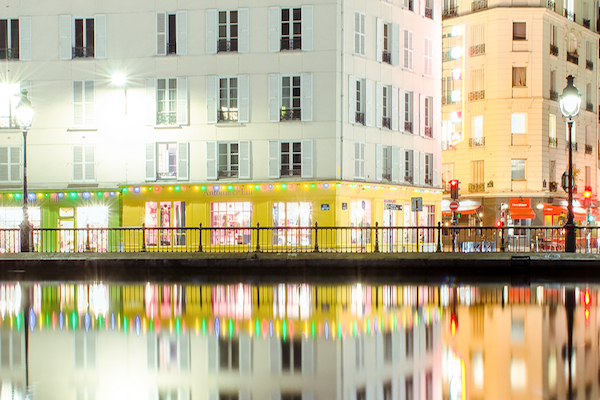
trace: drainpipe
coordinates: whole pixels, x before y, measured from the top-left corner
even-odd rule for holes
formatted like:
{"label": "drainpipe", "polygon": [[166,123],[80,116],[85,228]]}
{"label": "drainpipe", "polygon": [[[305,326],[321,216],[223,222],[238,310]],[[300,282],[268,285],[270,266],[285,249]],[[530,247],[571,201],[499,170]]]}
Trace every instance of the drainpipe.
{"label": "drainpipe", "polygon": [[341,101],[340,114],[341,118],[340,123],[340,172],[339,179],[342,180],[344,179],[344,111],[345,98],[344,93],[345,65],[345,59],[344,55],[345,45],[344,15],[345,7],[345,0],[341,0],[341,69],[341,76],[340,85],[341,95],[340,97]]}

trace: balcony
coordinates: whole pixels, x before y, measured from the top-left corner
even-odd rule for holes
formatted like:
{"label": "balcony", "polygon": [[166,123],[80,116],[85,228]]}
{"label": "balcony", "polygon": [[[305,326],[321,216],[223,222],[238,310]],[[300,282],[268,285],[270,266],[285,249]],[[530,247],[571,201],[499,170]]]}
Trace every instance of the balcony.
{"label": "balcony", "polygon": [[391,118],[387,117],[382,117],[382,127],[386,128],[391,129]]}
{"label": "balcony", "polygon": [[591,112],[595,111],[594,110],[593,103],[589,102],[586,102],[586,111]]}
{"label": "balcony", "polygon": [[355,122],[360,124],[365,125],[365,115],[364,113],[356,112],[355,115]]}
{"label": "balcony", "polygon": [[177,124],[177,116],[176,112],[159,112],[157,115],[157,125],[160,126],[173,126]]}
{"label": "balcony", "polygon": [[480,45],[476,45],[469,47],[469,56],[474,57],[472,56],[484,55],[485,53],[485,44],[478,44]]}
{"label": "balcony", "polygon": [[555,2],[552,0],[547,0],[546,5],[547,8],[553,11],[555,11]]}
{"label": "balcony", "polygon": [[300,165],[295,165],[292,170],[288,167],[290,166],[284,167],[281,169],[280,173],[282,177],[289,176],[301,176],[301,170]]}
{"label": "balcony", "polygon": [[0,49],[0,60],[18,60],[19,58],[19,50],[17,49]]}
{"label": "balcony", "polygon": [[549,185],[549,191],[552,192],[556,192],[558,187],[558,186],[557,182],[550,182]]}
{"label": "balcony", "polygon": [[414,11],[414,9],[413,0],[409,0],[408,3],[408,10],[413,11]]}
{"label": "balcony", "polygon": [[592,145],[586,144],[585,147],[585,154],[591,155],[593,150],[593,149]]}
{"label": "balcony", "polygon": [[218,173],[218,177],[221,178],[237,178],[239,175],[239,171],[237,170],[219,170]]}
{"label": "balcony", "polygon": [[566,59],[567,61],[572,63],[578,65],[578,55],[576,51],[572,52],[567,52],[567,56]]}
{"label": "balcony", "polygon": [[485,138],[483,137],[477,137],[473,138],[469,138],[469,146],[470,148],[481,147],[485,146]]}
{"label": "balcony", "polygon": [[238,112],[236,109],[235,111],[231,110],[219,110],[218,113],[218,122],[237,122],[238,120]]}
{"label": "balcony", "polygon": [[94,57],[94,48],[95,47],[92,46],[88,47],[73,47],[72,50],[72,56],[73,58],[77,58]]}
{"label": "balcony", "polygon": [[301,38],[302,37],[298,36],[297,37],[283,38],[281,40],[280,50],[301,50],[302,46],[301,45]]}
{"label": "balcony", "polygon": [[571,143],[570,141],[566,141],[566,149],[568,149],[570,144],[572,145],[572,149],[575,151],[579,150],[578,149],[578,147],[577,142]]}
{"label": "balcony", "polygon": [[557,56],[558,56],[559,52],[559,50],[558,46],[551,44],[550,45],[550,55]]}
{"label": "balcony", "polygon": [[589,60],[586,60],[586,69],[587,69],[591,71],[593,71],[594,66],[593,61]]}
{"label": "balcony", "polygon": [[481,91],[474,91],[469,93],[468,96],[468,100],[471,101],[476,101],[485,99],[485,91],[483,90],[479,90]]}
{"label": "balcony", "polygon": [[390,53],[387,51],[383,51],[382,54],[382,62],[384,62],[390,64],[391,64],[391,53]]}
{"label": "balcony", "polygon": [[480,10],[487,9],[488,7],[488,1],[486,0],[480,0],[476,1],[473,1],[471,4],[471,10],[472,12]]}
{"label": "balcony", "polygon": [[480,193],[485,192],[485,183],[483,182],[479,182],[481,183],[469,183],[468,188],[468,192],[471,193]]}
{"label": "balcony", "polygon": [[458,6],[451,6],[443,9],[443,19],[450,18],[458,16]]}
{"label": "balcony", "polygon": [[424,184],[427,185],[432,186],[433,184],[433,180],[431,176],[425,176],[424,180]]}
{"label": "balcony", "polygon": [[433,19],[433,10],[430,8],[425,8],[425,17],[432,19]]}
{"label": "balcony", "polygon": [[424,129],[424,136],[432,138],[432,127],[428,126],[425,126]]}
{"label": "balcony", "polygon": [[586,28],[590,29],[591,21],[588,19],[583,18],[583,26]]}
{"label": "balcony", "polygon": [[405,121],[404,124],[404,131],[408,132],[413,133],[413,123],[408,121]]}
{"label": "balcony", "polygon": [[167,54],[176,54],[176,43],[167,43]]}
{"label": "balcony", "polygon": [[446,62],[447,61],[451,61],[454,59],[451,56],[451,50],[444,50],[442,54],[442,61]]}
{"label": "balcony", "polygon": [[386,171],[382,173],[382,179],[389,181],[393,180],[392,179],[391,176],[391,172],[390,174],[389,170],[386,170]]}
{"label": "balcony", "polygon": [[301,118],[301,109],[299,108],[292,108],[290,109],[282,109],[281,112],[280,121],[296,120],[300,120]]}
{"label": "balcony", "polygon": [[552,148],[557,148],[557,138],[555,137],[549,137],[549,147]]}
{"label": "balcony", "polygon": [[405,175],[404,178],[404,182],[411,183],[412,185],[413,181],[413,176],[411,175]]}
{"label": "balcony", "polygon": [[576,22],[576,14],[566,9],[565,8],[563,13],[564,17],[565,17],[574,22]]}
{"label": "balcony", "polygon": [[16,117],[14,116],[0,116],[0,129],[19,129],[21,125],[19,125]]}
{"label": "balcony", "polygon": [[175,172],[173,171],[157,171],[157,179],[162,180],[169,180],[176,179],[177,177]]}
{"label": "balcony", "polygon": [[229,40],[223,39],[219,39],[217,45],[217,52],[237,52],[238,50],[238,40],[236,39]]}
{"label": "balcony", "polygon": [[550,90],[550,100],[557,101],[558,101],[558,93],[556,91]]}
{"label": "balcony", "polygon": [[442,95],[442,105],[452,104],[451,96],[449,95]]}

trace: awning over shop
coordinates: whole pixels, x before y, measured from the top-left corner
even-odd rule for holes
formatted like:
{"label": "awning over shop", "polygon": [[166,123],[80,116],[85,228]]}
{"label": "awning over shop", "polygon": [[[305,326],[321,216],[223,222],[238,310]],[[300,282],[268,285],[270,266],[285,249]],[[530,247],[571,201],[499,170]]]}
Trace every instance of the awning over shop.
{"label": "awning over shop", "polygon": [[[558,206],[547,204],[543,204],[543,212],[545,216],[554,215],[563,215],[566,217],[568,211],[566,206]],[[587,212],[584,208],[578,207],[574,207],[574,219],[579,221],[583,221],[587,219]],[[598,214],[597,209],[592,209],[592,213],[595,215]]]}
{"label": "awning over shop", "polygon": [[535,214],[533,210],[530,205],[531,199],[514,198],[510,198],[509,201],[509,209],[510,215],[512,219],[535,219]]}
{"label": "awning over shop", "polygon": [[543,211],[544,215],[558,215],[565,214],[566,216],[567,211],[567,207],[558,206],[547,204],[543,204]]}
{"label": "awning over shop", "polygon": [[[475,206],[459,206],[459,208],[455,211],[458,213],[465,214],[463,215],[475,214],[481,206],[477,205]],[[449,209],[443,209],[442,212],[443,215],[451,215],[453,211],[448,208]]]}

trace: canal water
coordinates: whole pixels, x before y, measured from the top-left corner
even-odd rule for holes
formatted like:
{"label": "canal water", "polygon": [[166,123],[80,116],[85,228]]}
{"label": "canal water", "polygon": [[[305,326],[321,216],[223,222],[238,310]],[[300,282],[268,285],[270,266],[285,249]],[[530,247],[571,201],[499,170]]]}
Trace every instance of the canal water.
{"label": "canal water", "polygon": [[598,286],[477,286],[351,285],[287,283],[275,284],[188,284],[85,282],[59,283],[3,282],[0,287],[0,399],[44,399],[257,400],[352,400],[581,399],[596,399],[600,396]]}

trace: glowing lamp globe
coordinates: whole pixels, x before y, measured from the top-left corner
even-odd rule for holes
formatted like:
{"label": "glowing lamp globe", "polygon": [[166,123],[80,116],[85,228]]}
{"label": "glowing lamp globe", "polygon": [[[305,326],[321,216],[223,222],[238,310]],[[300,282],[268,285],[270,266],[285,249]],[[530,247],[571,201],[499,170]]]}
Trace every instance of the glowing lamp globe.
{"label": "glowing lamp globe", "polygon": [[21,128],[26,128],[30,126],[32,122],[34,112],[30,101],[27,96],[27,90],[22,90],[21,94],[21,98],[16,108],[16,114],[18,122]]}
{"label": "glowing lamp globe", "polygon": [[575,117],[580,112],[581,99],[580,95],[577,89],[573,84],[574,77],[571,75],[567,77],[567,85],[563,91],[560,97],[560,106],[561,112],[564,117]]}

